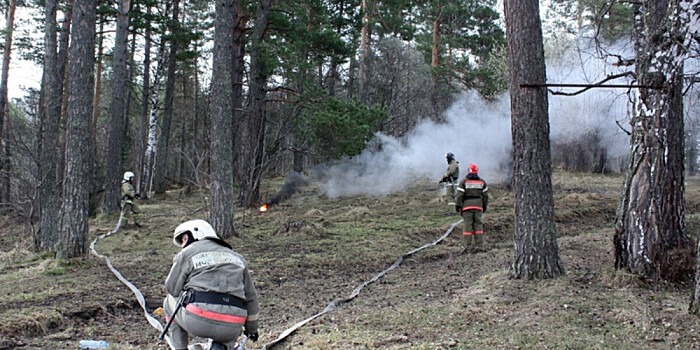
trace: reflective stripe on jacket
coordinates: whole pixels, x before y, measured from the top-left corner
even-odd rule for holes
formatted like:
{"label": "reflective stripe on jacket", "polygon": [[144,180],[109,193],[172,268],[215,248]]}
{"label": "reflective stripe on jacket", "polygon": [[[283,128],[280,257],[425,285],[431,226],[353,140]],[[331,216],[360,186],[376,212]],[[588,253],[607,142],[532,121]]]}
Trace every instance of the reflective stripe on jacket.
{"label": "reflective stripe on jacket", "polygon": [[470,175],[460,182],[457,192],[456,205],[461,207],[461,211],[472,210],[477,210],[484,211],[488,204],[488,187],[485,181],[477,176]]}
{"label": "reflective stripe on jacket", "polygon": [[187,246],[174,257],[174,261],[165,283],[166,290],[171,296],[178,297],[183,290],[190,290],[221,293],[235,296],[243,300],[244,309],[227,305],[200,303],[188,304],[187,310],[194,312],[194,307],[201,309],[200,316],[212,319],[217,319],[217,313],[232,316],[226,320],[244,321],[247,331],[256,332],[259,309],[258,295],[248,269],[248,265],[243,257],[231,249],[214,240],[206,239],[200,239]]}

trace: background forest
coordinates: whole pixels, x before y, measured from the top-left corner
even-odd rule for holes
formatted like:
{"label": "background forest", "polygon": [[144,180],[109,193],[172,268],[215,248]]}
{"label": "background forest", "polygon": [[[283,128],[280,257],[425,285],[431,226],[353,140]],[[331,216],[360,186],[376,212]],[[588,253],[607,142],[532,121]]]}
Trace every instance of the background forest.
{"label": "background forest", "polygon": [[[232,128],[231,153],[235,183],[241,185],[235,201],[248,207],[260,204],[258,185],[260,177],[305,171],[315,166],[361,153],[376,133],[402,140],[421,123],[469,123],[479,129],[474,120],[491,108],[473,98],[457,106],[462,91],[475,91],[482,100],[498,104],[507,84],[507,61],[502,17],[496,2],[456,1],[273,1],[268,8],[258,9],[254,1],[234,1],[231,45],[234,55],[228,64],[234,80],[226,91],[232,110],[225,120]],[[135,171],[142,196],[161,193],[171,186],[210,186],[212,69],[215,3],[191,1],[123,1],[98,2],[95,41],[94,89],[84,85],[82,93],[92,95],[93,110],[89,136],[94,144],[92,182],[89,186],[90,213],[117,211],[118,183],[124,170]],[[45,117],[47,98],[38,87],[25,90],[22,96],[7,101],[2,196],[5,208],[28,218],[37,214],[46,156],[56,163],[56,186],[60,194],[65,158],[62,154],[42,154],[42,138],[56,138],[55,150],[66,149],[67,85],[71,75],[66,74],[72,3],[56,2],[55,32],[46,31],[43,3],[10,1],[2,9],[9,19],[10,10],[23,15],[15,22],[4,22],[6,60],[31,60],[40,66],[46,63],[42,29],[56,39],[55,65],[64,97],[55,103],[61,120],[55,125]],[[548,61],[550,65],[550,82],[589,83],[612,69],[596,44],[602,45],[613,54],[622,54],[631,40],[623,35],[632,28],[630,8],[617,4],[610,10],[604,1],[555,1],[542,9]],[[627,140],[618,135],[627,118],[624,91],[607,89],[605,93],[593,92],[574,103],[575,97],[552,103],[552,123],[564,126],[575,123],[581,128],[553,128],[555,165],[577,171],[622,171]],[[483,133],[446,134],[453,142],[430,148],[434,159],[449,151],[472,158],[470,148],[500,148],[497,154],[485,156],[489,175],[503,174],[497,163],[508,164],[508,120],[482,129],[495,136],[480,141],[478,146],[465,142]],[[688,171],[695,172],[695,118],[688,116]],[[694,112],[696,99],[691,85],[686,109]],[[263,32],[256,34],[256,19],[265,15]],[[596,116],[584,112],[590,106],[600,106]],[[452,121],[447,110],[460,108]],[[4,82],[16,80],[11,73]]]}
{"label": "background forest", "polygon": [[[0,5],[4,14],[0,92],[0,219],[20,229],[32,242],[7,240],[10,277],[28,270],[13,259],[30,248],[33,262],[46,257],[52,274],[74,274],[97,224],[102,230],[120,211],[119,185],[126,170],[137,174],[136,188],[145,206],[185,215],[172,200],[187,202],[189,211],[206,216],[221,237],[261,240],[243,247],[263,259],[265,243],[278,248],[284,244],[249,226],[255,221],[272,224],[254,210],[263,203],[278,205],[304,186],[313,184],[303,205],[321,205],[327,216],[313,207],[302,213],[280,204],[277,214],[311,217],[320,222],[281,222],[275,234],[310,225],[310,235],[348,234],[347,249],[366,239],[354,227],[336,228],[323,217],[342,222],[344,213],[334,212],[332,202],[371,207],[367,230],[382,235],[392,222],[382,201],[393,200],[417,211],[428,232],[438,223],[434,215],[420,212],[433,191],[423,181],[439,178],[445,168],[444,153],[453,152],[462,164],[478,163],[482,174],[502,197],[495,246],[504,261],[507,247],[513,247],[509,277],[527,280],[565,276],[557,239],[569,234],[581,236],[577,222],[613,231],[611,252],[597,252],[615,267],[657,287],[668,281],[683,294],[699,269],[693,211],[695,200],[686,200],[686,182],[698,173],[699,106],[696,86],[700,37],[700,2],[684,0],[644,0],[633,3],[613,0],[489,1],[453,0],[299,0],[136,1],[46,0],[38,2],[7,0]],[[311,256],[304,245],[293,254],[326,261],[315,267],[344,266],[363,256]],[[41,68],[32,78],[40,84],[22,84],[10,62]],[[563,219],[561,209],[583,200],[578,195],[561,197],[561,192],[585,193],[585,206]],[[700,312],[700,278],[696,277],[689,314]],[[151,214],[154,235],[175,224],[159,217]],[[583,174],[601,188],[563,181]],[[154,295],[161,273],[151,270],[146,282]],[[271,292],[277,278],[262,272],[262,284]],[[599,276],[588,277],[603,289],[617,285]],[[411,218],[402,218],[389,233],[411,227]],[[355,267],[375,271],[385,260]],[[270,182],[284,178],[279,192],[270,189]],[[172,252],[160,250],[157,258],[167,261]],[[422,196],[420,203],[409,198],[411,189]],[[138,258],[124,261],[137,272]],[[19,335],[24,325],[7,323]],[[696,345],[696,338],[683,338],[682,343]],[[449,249],[436,260],[453,258]],[[347,221],[364,221],[362,212]],[[567,250],[580,243],[564,240]],[[647,329],[662,332],[654,321]],[[518,340],[506,339],[501,344],[519,344]],[[683,314],[684,324],[697,323]],[[577,264],[573,274],[586,272]]]}
{"label": "background forest", "polygon": [[[210,189],[210,220],[224,238],[236,234],[231,203],[244,207],[255,207],[270,199],[261,197],[260,182],[266,177],[302,172],[323,183],[330,197],[361,193],[385,194],[400,189],[400,183],[387,181],[399,174],[410,180],[423,176],[436,177],[441,172],[441,155],[452,151],[465,162],[478,161],[485,176],[497,182],[510,183],[514,167],[528,166],[518,160],[527,143],[510,137],[524,130],[523,125],[511,125],[508,95],[509,68],[520,56],[541,50],[525,46],[508,58],[503,3],[493,1],[444,0],[402,1],[219,1],[58,1],[30,2],[10,0],[2,4],[5,17],[2,80],[0,87],[2,146],[0,201],[4,213],[17,218],[34,238],[35,250],[55,251],[62,257],[83,256],[89,216],[119,212],[119,186],[124,170],[137,173],[137,190],[144,201],[174,188]],[[644,52],[656,52],[658,43],[643,40],[646,22],[635,23],[633,13],[654,14],[653,2],[636,5],[599,0],[555,0],[538,7],[547,69],[549,128],[530,131],[531,138],[548,131],[553,168],[597,173],[624,172],[629,165],[629,137],[637,139],[631,126],[645,95],[636,96],[632,83],[652,91],[659,80],[650,75]],[[669,174],[696,174],[698,129],[694,50],[687,50],[680,66],[685,75],[681,98],[671,107],[681,119],[669,134],[680,134],[672,154],[681,156]],[[11,57],[42,67],[40,87],[26,89],[8,101]],[[697,29],[691,24],[689,38]]]}

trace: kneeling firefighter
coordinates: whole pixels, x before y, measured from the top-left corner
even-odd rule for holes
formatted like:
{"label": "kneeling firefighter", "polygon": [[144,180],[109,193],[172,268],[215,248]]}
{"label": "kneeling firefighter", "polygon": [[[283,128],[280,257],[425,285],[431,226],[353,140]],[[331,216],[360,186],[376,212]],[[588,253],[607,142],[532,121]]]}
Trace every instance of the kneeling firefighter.
{"label": "kneeling firefighter", "polygon": [[164,308],[168,323],[170,334],[175,349],[187,349],[190,335],[212,339],[212,349],[223,350],[232,349],[238,337],[243,333],[251,340],[258,341],[258,321],[259,309],[258,296],[245,259],[233,250],[231,246],[219,238],[210,224],[203,220],[190,220],[179,225],[174,232],[173,243],[183,249],[175,256],[169,275],[164,282],[168,294],[164,301]]}

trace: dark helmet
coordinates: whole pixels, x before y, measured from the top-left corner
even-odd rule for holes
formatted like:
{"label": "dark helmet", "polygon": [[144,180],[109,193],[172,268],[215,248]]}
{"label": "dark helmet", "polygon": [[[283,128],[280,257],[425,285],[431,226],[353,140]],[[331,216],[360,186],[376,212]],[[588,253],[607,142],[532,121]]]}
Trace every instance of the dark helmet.
{"label": "dark helmet", "polygon": [[468,174],[477,174],[478,172],[478,168],[477,164],[473,163],[470,163],[468,167]]}
{"label": "dark helmet", "polygon": [[455,157],[453,153],[450,152],[446,154],[446,157],[448,161],[451,161],[455,159]]}

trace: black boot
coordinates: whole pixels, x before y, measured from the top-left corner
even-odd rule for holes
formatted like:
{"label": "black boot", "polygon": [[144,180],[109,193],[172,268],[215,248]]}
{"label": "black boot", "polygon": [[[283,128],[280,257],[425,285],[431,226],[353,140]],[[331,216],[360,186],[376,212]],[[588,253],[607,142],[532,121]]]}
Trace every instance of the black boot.
{"label": "black boot", "polygon": [[210,350],[227,350],[227,348],[225,345],[215,341],[213,341],[211,345]]}

